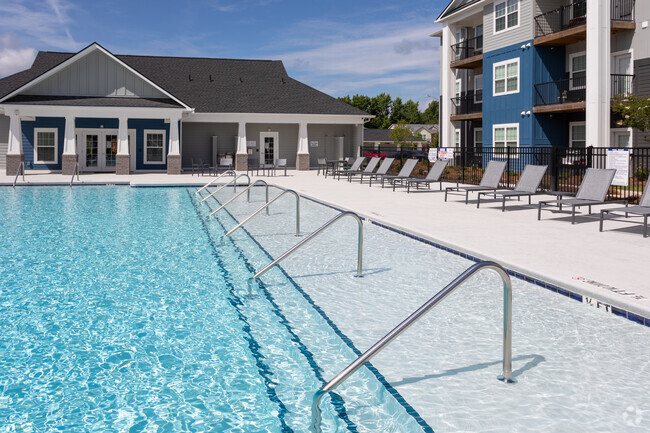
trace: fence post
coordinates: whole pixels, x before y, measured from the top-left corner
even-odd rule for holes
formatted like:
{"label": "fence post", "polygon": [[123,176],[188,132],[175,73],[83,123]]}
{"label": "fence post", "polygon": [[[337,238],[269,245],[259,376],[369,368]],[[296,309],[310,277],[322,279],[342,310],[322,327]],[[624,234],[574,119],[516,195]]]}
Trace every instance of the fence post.
{"label": "fence post", "polygon": [[[465,171],[467,155],[466,148],[462,146],[460,148],[461,157],[460,160],[461,160],[462,174],[462,181],[461,183],[465,184]],[[457,151],[458,149],[454,150]]]}
{"label": "fence post", "polygon": [[585,157],[586,159],[585,164],[586,168],[591,168],[593,165],[592,159],[593,157],[593,146],[588,146],[586,150],[586,154]]}
{"label": "fence post", "polygon": [[510,160],[510,153],[511,148],[510,147],[506,145],[507,162],[506,169],[507,174],[506,175],[507,183],[506,188],[510,188],[510,167],[511,169]]}
{"label": "fence post", "polygon": [[559,155],[558,148],[554,146],[551,149],[550,165],[551,183],[551,190],[558,191],[559,189],[558,174],[559,176],[559,160],[558,162]]}

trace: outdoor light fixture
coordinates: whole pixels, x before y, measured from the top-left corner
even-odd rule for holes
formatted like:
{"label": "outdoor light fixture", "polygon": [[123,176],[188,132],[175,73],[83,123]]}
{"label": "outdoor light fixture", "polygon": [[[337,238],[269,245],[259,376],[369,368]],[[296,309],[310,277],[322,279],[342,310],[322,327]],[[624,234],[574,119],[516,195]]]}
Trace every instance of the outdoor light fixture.
{"label": "outdoor light fixture", "polygon": [[527,112],[523,111],[520,113],[523,118],[526,114],[526,113]]}

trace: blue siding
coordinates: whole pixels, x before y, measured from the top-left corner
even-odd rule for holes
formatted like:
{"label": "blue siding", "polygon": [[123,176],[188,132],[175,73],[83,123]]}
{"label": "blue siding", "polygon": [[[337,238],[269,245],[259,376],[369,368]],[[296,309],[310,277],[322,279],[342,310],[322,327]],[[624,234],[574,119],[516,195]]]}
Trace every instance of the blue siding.
{"label": "blue siding", "polygon": [[36,117],[34,121],[21,121],[22,138],[23,152],[26,163],[34,163],[34,145],[35,141],[34,132],[34,128],[57,128],[58,132],[57,137],[58,164],[34,164],[33,169],[54,170],[60,170],[62,157],[65,131],[65,118],[55,117]]}
{"label": "blue siding", "polygon": [[152,129],[153,130],[166,130],[166,141],[164,150],[165,158],[168,152],[169,140],[169,124],[165,123],[163,119],[129,119],[127,128],[136,130],[136,170],[165,170],[167,166],[166,164],[144,164],[144,130]]}
{"label": "blue siding", "polygon": [[75,128],[93,129],[97,129],[101,128],[108,129],[119,129],[119,119],[115,118],[75,118]]}

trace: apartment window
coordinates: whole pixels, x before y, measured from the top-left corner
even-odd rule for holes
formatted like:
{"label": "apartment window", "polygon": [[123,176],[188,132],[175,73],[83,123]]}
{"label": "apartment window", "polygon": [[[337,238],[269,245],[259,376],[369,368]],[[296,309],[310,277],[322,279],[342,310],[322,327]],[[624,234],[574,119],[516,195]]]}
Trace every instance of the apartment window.
{"label": "apartment window", "polygon": [[461,79],[457,79],[455,83],[455,96],[456,98],[460,98],[462,90],[462,81]]}
{"label": "apartment window", "polygon": [[482,149],[483,145],[483,132],[482,128],[475,128],[474,131],[474,147],[477,149]]}
{"label": "apartment window", "polygon": [[164,130],[144,130],[144,164],[165,164],[165,151],[164,153],[166,135]]}
{"label": "apartment window", "polygon": [[495,4],[494,23],[494,33],[496,33],[513,28],[518,27],[519,23],[519,0],[508,0],[503,2]]}
{"label": "apartment window", "polygon": [[585,122],[570,122],[570,148],[586,148],[586,126]]}
{"label": "apartment window", "polygon": [[494,125],[493,128],[494,155],[506,155],[506,148],[517,149],[519,145],[519,124],[502,124],[498,125]]}
{"label": "apartment window", "polygon": [[55,128],[36,128],[34,131],[35,144],[34,142],[34,164],[58,164],[58,130]]}
{"label": "apartment window", "polygon": [[460,129],[455,129],[455,147],[460,147]]}
{"label": "apartment window", "polygon": [[493,92],[494,96],[511,94],[519,92],[519,58],[496,63],[495,63],[493,67],[494,80],[493,85]]}
{"label": "apartment window", "polygon": [[474,77],[474,102],[477,103],[482,103],[483,78],[483,76],[482,75],[478,75]]}
{"label": "apartment window", "polygon": [[570,90],[579,89],[584,89],[586,86],[586,54],[582,52],[570,56]]}

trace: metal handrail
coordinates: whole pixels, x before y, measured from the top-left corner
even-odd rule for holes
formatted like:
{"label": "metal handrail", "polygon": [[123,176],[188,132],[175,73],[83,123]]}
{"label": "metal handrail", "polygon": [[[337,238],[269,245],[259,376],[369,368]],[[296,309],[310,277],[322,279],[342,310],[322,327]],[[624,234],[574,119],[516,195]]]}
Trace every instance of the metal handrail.
{"label": "metal handrail", "polygon": [[479,271],[486,268],[495,270],[502,277],[504,288],[503,349],[503,361],[502,374],[497,379],[509,383],[514,383],[512,376],[511,326],[512,320],[512,286],[510,278],[506,270],[500,265],[494,262],[485,261],[475,264],[466,270],[414,312],[330,381],[321,388],[314,396],[312,408],[312,423],[310,431],[320,433],[321,416],[320,403],[325,394],[332,391],[373,357],[405,331],[419,319],[445,298],[469,278]]}
{"label": "metal handrail", "polygon": [[13,182],[13,188],[15,188],[19,175],[22,173],[22,177],[23,183],[25,180],[25,170],[24,161],[21,160],[17,171]]}
{"label": "metal handrail", "polygon": [[213,196],[220,191],[229,185],[234,183],[234,192],[236,193],[237,184],[237,180],[242,177],[246,177],[248,180],[248,182],[247,186],[250,185],[250,177],[246,174],[241,174],[229,182],[223,185],[213,192],[201,200],[201,203],[205,202],[207,199]]}
{"label": "metal handrail", "polygon": [[289,193],[294,194],[296,201],[296,236],[300,236],[300,197],[298,193],[293,190],[287,189],[282,191],[279,195],[274,198],[269,202],[267,196],[267,203],[258,209],[252,214],[247,217],[241,222],[224,235],[221,239],[221,243],[223,244],[224,239],[232,234],[240,228],[266,208],[268,216],[268,210],[269,206],[283,196],[284,194]]}
{"label": "metal handrail", "polygon": [[75,175],[75,173],[77,177],[77,181],[79,181],[79,162],[76,162],[74,167],[73,172],[71,177],[69,186],[72,187]]}
{"label": "metal handrail", "polygon": [[[263,180],[258,180],[249,185],[243,190],[224,203],[218,208],[209,214],[209,218],[224,208],[230,203],[240,196],[246,192],[248,192],[247,200],[250,201],[250,191],[256,184],[261,183],[265,184],[266,194],[266,203],[268,203],[268,189],[269,187],[267,182]],[[268,208],[267,210],[267,216],[268,214]]]}
{"label": "metal handrail", "polygon": [[231,175],[235,176],[236,172],[233,170],[227,170],[227,171],[218,176],[196,191],[195,194],[197,194],[208,187],[213,183],[220,179],[220,178],[225,176],[227,175]]}
{"label": "metal handrail", "polygon": [[357,220],[358,224],[358,247],[357,270],[357,277],[362,277],[362,261],[363,239],[363,223],[361,218],[354,212],[346,211],[337,215],[287,251],[254,275],[249,281],[250,286],[250,282],[258,278],[287,257],[312,239],[338,220],[346,216],[350,216]]}

